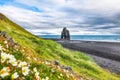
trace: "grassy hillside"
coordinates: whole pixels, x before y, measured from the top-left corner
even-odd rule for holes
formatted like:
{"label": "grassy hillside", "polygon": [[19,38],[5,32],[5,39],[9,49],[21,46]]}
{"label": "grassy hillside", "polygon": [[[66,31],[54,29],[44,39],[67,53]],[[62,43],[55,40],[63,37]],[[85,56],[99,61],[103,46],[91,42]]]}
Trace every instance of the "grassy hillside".
{"label": "grassy hillside", "polygon": [[[106,70],[104,70],[101,68],[96,64],[94,62],[89,56],[87,56],[80,52],[69,50],[64,48],[59,44],[58,44],[55,42],[50,40],[46,40],[39,38],[28,32],[21,27],[10,20],[2,14],[0,14],[0,30],[2,31],[6,31],[10,37],[12,37],[15,42],[20,44],[19,45],[22,47],[23,50],[19,50],[17,51],[13,49],[15,48],[10,49],[11,53],[16,53],[15,57],[18,59],[23,60],[29,63],[35,67],[36,67],[40,70],[38,70],[40,73],[40,77],[44,77],[47,76],[51,79],[49,80],[66,80],[75,79],[75,77],[73,78],[69,77],[67,72],[63,71],[60,69],[58,69],[58,66],[53,66],[51,69],[51,66],[44,64],[43,63],[43,62],[48,61],[52,62],[56,60],[59,60],[61,65],[69,66],[71,67],[73,71],[77,73],[76,75],[79,74],[82,78],[98,80],[119,80],[120,78],[120,76],[113,74]],[[1,39],[0,43],[4,46],[4,41]],[[51,71],[49,70],[53,70],[54,68],[56,73],[54,73]],[[58,76],[62,73],[65,76]],[[7,52],[7,49],[5,49],[5,52]],[[3,65],[0,69],[1,69],[4,67]],[[13,51],[15,52],[12,52]]]}

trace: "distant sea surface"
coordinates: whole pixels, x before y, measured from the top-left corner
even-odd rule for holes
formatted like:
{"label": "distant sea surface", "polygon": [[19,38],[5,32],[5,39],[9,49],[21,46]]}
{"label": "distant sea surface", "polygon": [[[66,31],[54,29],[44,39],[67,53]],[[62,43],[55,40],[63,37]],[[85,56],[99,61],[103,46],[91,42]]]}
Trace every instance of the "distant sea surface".
{"label": "distant sea surface", "polygon": [[[116,42],[120,42],[120,35],[71,35],[71,40],[78,40],[91,41],[107,41]],[[57,39],[55,38],[60,39],[61,36],[59,35],[39,35],[39,37],[44,38],[50,38]]]}

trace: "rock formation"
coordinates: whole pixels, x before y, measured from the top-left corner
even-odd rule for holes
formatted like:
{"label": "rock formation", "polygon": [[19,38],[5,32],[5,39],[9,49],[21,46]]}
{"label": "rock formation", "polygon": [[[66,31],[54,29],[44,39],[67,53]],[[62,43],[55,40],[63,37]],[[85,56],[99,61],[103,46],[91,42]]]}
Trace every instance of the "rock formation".
{"label": "rock formation", "polygon": [[69,29],[68,31],[66,27],[64,27],[61,33],[61,39],[62,39],[70,40],[70,36]]}

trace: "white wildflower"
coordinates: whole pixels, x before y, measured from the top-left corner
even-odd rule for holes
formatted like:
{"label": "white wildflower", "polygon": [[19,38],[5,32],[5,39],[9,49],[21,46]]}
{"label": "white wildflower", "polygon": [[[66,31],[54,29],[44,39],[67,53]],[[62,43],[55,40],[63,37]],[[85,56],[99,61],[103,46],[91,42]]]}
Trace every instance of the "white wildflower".
{"label": "white wildflower", "polygon": [[40,80],[39,72],[36,72],[35,75],[36,80]]}
{"label": "white wildflower", "polygon": [[22,66],[27,66],[28,65],[27,62],[22,62]]}
{"label": "white wildflower", "polygon": [[62,72],[60,75],[61,76],[63,76]]}
{"label": "white wildflower", "polygon": [[24,67],[28,65],[26,62],[22,62],[20,61],[18,65],[18,67]]}
{"label": "white wildflower", "polygon": [[37,72],[36,66],[34,69],[33,67],[33,71],[36,72]]}
{"label": "white wildflower", "polygon": [[15,50],[18,51],[18,49]]}
{"label": "white wildflower", "polygon": [[7,43],[6,46],[7,50],[9,47],[9,45]]}
{"label": "white wildflower", "polygon": [[9,42],[5,41],[4,40],[4,44],[7,44]]}
{"label": "white wildflower", "polygon": [[28,60],[31,60],[30,57],[27,57]]}
{"label": "white wildflower", "polygon": [[34,58],[35,61],[38,61],[36,60],[38,59]]}
{"label": "white wildflower", "polygon": [[0,43],[0,51],[2,51],[2,47]]}
{"label": "white wildflower", "polygon": [[1,52],[1,63],[4,63],[7,59],[7,54],[5,52]]}
{"label": "white wildflower", "polygon": [[7,54],[7,57],[9,60],[14,59],[16,58],[12,55],[10,54]]}
{"label": "white wildflower", "polygon": [[59,79],[62,77],[58,76]]}
{"label": "white wildflower", "polygon": [[15,58],[11,59],[7,62],[11,64],[13,65],[11,66],[17,66],[17,62]]}
{"label": "white wildflower", "polygon": [[49,80],[49,77],[46,77],[46,80]]}
{"label": "white wildflower", "polygon": [[15,74],[12,74],[11,78],[14,79],[18,78],[19,76],[17,72],[13,73]]}
{"label": "white wildflower", "polygon": [[3,78],[9,75],[10,74],[9,71],[10,73],[10,68],[8,67],[4,67],[0,72],[0,76]]}
{"label": "white wildflower", "polygon": [[46,66],[48,63],[46,60],[45,62]]}
{"label": "white wildflower", "polygon": [[17,62],[15,57],[13,55],[9,54],[6,55],[8,61],[6,61],[14,66],[17,66]]}
{"label": "white wildflower", "polygon": [[43,77],[42,80],[45,80]]}
{"label": "white wildflower", "polygon": [[45,77],[47,78],[42,78],[42,80],[49,80],[49,77]]}
{"label": "white wildflower", "polygon": [[38,72],[36,67],[34,68],[33,69],[34,73],[35,71],[35,76],[36,80],[40,80],[39,72]]}
{"label": "white wildflower", "polygon": [[23,52],[25,52],[24,48],[22,51]]}
{"label": "white wildflower", "polygon": [[24,76],[27,76],[28,75],[30,70],[29,71],[29,67],[22,67],[22,72]]}

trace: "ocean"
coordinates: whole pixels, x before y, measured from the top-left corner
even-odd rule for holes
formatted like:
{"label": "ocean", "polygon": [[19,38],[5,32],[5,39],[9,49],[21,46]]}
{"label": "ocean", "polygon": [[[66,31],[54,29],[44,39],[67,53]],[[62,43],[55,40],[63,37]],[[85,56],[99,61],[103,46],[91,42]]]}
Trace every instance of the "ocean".
{"label": "ocean", "polygon": [[[120,42],[120,35],[71,35],[71,40],[77,40],[90,41],[107,41],[116,42]],[[60,35],[39,35],[39,37],[44,38],[50,38],[57,39],[55,38],[60,39]]]}

